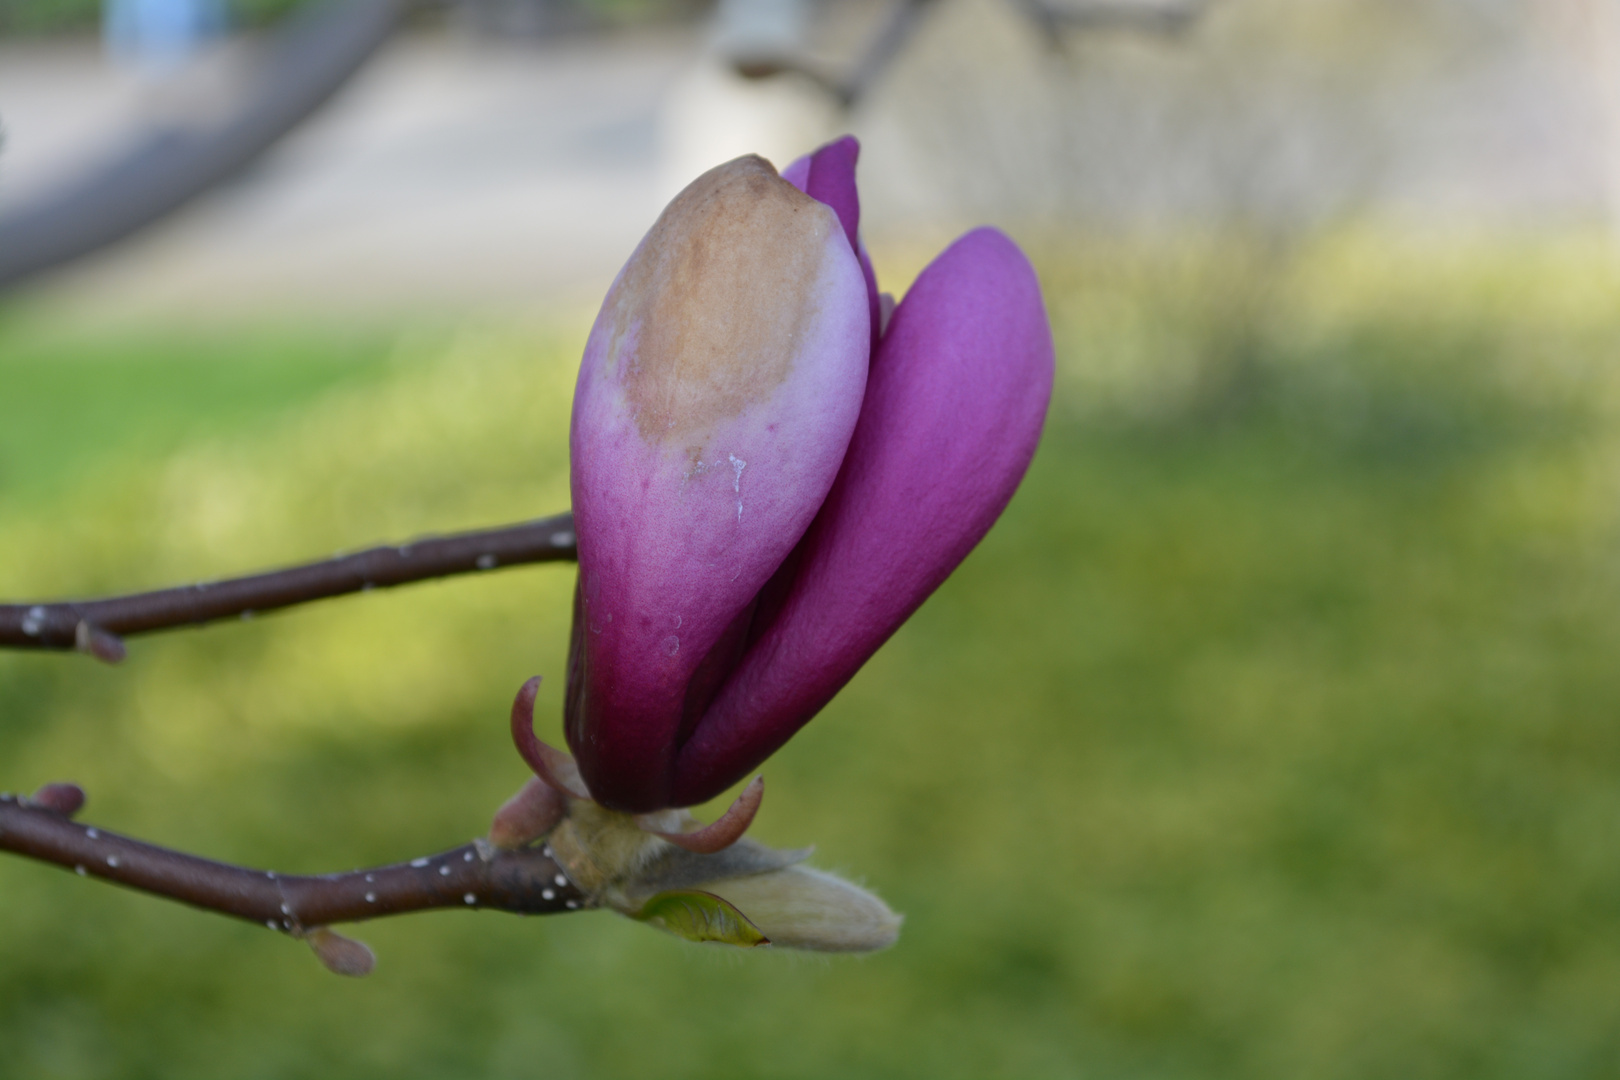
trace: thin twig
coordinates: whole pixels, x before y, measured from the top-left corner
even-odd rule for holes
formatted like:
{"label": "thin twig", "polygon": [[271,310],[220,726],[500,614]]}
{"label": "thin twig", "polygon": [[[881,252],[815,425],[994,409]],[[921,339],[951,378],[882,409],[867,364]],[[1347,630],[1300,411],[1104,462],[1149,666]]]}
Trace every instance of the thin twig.
{"label": "thin twig", "polygon": [[571,884],[547,847],[500,851],[481,841],[401,864],[320,876],[286,875],[239,867],[177,852],[76,823],[61,813],[13,794],[0,794],[0,849],[161,897],[247,921],[301,938],[325,926],[440,908],[490,909],[525,915],[559,914],[586,907],[585,895]]}
{"label": "thin twig", "polygon": [[577,556],[572,514],[566,513],[528,523],[386,546],[268,573],[98,600],[0,604],[0,648],[79,650],[114,664],[124,658],[123,636],[195,625],[228,618],[249,618],[256,614],[321,599],[459,574],[541,562],[574,560]]}

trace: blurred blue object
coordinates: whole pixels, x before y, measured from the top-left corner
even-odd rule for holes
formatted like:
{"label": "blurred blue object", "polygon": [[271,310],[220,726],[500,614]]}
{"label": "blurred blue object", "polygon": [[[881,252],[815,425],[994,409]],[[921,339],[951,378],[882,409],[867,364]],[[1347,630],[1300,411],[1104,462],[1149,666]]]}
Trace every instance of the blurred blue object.
{"label": "blurred blue object", "polygon": [[186,61],[206,42],[224,31],[225,12],[222,0],[103,0],[103,38],[108,54],[117,61],[155,74],[170,71]]}
{"label": "blurred blue object", "polygon": [[729,60],[745,63],[779,61],[799,55],[805,49],[809,23],[809,0],[719,0],[715,17],[715,44],[719,52]]}

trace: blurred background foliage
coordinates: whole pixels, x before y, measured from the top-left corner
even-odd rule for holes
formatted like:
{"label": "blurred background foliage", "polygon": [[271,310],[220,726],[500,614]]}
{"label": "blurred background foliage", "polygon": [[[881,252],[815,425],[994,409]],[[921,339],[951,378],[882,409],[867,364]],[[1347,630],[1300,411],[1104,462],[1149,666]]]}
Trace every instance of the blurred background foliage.
{"label": "blurred background foliage", "polygon": [[[370,980],[337,980],[287,939],[13,859],[0,860],[0,1073],[33,1077],[888,1077],[1574,1078],[1607,1075],[1620,1051],[1620,783],[1619,387],[1620,281],[1604,244],[1527,238],[1429,246],[1349,228],[1285,248],[1221,232],[1175,244],[1052,236],[1036,252],[1057,328],[1060,382],[1041,452],[1011,509],[980,549],[819,719],[771,761],[759,835],[862,878],[908,915],[898,947],[861,960],[709,952],[603,913],[538,921],[450,911],[359,928],[382,958]],[[533,517],[566,505],[566,421],[584,319],[420,321],[407,330],[268,323],[99,335],[12,312],[0,336],[0,417],[0,596],[83,594],[241,571],[377,540]],[[542,733],[555,737],[572,571],[544,566],[354,598],[251,622],[140,640],[118,670],[79,657],[0,655],[0,786],[73,777],[90,790],[89,820],[228,860],[309,873],[397,859],[465,841],[525,776],[503,730],[506,702],[528,674],[546,675]],[[877,253],[884,268],[921,264],[899,247]]]}
{"label": "blurred background foliage", "polygon": [[[102,18],[105,0],[0,0],[0,35],[35,36],[70,36],[96,30]],[[605,27],[689,18],[708,6],[701,0],[536,0],[542,6],[564,14],[577,26]],[[230,27],[258,31],[320,0],[228,0],[223,6]]]}
{"label": "blurred background foliage", "polygon": [[[587,21],[550,17],[570,0],[469,0],[438,21],[420,17],[329,108],[247,174],[157,229],[0,305],[0,598],[80,596],[254,570],[390,539],[519,520],[565,507],[567,405],[590,314],[623,257],[674,189],[717,161],[754,149],[780,162],[846,127],[861,135],[864,226],[885,287],[898,290],[957,229],[987,221],[1006,226],[1038,263],[1055,323],[1060,379],[1044,442],[1020,495],[981,548],[824,713],[770,762],[759,835],[865,880],[909,917],[897,948],[865,959],[730,954],[690,946],[605,914],[536,921],[455,911],[359,927],[381,962],[364,982],[333,979],[296,942],[14,859],[0,859],[0,1077],[904,1077],[1560,1080],[1610,1075],[1620,1046],[1620,391],[1613,359],[1620,348],[1620,0],[1222,0],[1178,38],[1108,30],[1044,39],[1020,4],[942,1],[852,113],[803,80],[738,81],[694,25],[569,38],[561,31],[698,11],[667,0],[578,0]],[[0,789],[82,781],[94,823],[248,865],[313,873],[410,857],[467,840],[524,778],[503,719],[517,685],[543,674],[542,733],[556,739],[572,570],[542,566],[357,597],[239,624],[139,639],[117,670],[75,657],[0,654]],[[81,0],[0,0],[0,212],[60,189],[131,135],[197,119],[239,72],[233,40],[192,73],[141,74],[106,60]],[[827,0],[805,38],[807,60],[848,71],[884,6]],[[283,0],[243,0],[234,25],[256,29],[288,9]]]}
{"label": "blurred background foliage", "polygon": [[[94,31],[99,25],[103,9],[103,0],[0,0],[0,32],[18,35],[61,35]],[[260,27],[307,5],[308,0],[232,0],[226,5],[232,24],[243,27]]]}

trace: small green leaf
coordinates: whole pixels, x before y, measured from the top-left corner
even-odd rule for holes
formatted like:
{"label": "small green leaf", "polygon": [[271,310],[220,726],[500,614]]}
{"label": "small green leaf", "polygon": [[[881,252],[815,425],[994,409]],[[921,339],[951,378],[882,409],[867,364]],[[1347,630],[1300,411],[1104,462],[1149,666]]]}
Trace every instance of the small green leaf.
{"label": "small green leaf", "polygon": [[743,947],[764,945],[770,942],[749,919],[731,903],[712,893],[696,890],[678,890],[661,893],[651,898],[634,917],[673,934],[695,942],[717,942]]}

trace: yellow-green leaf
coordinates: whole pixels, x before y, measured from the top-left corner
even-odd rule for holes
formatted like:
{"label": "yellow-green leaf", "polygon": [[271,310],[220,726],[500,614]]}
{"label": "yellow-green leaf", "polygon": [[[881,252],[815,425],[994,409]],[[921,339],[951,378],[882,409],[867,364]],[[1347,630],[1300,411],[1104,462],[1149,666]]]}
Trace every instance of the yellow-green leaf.
{"label": "yellow-green leaf", "polygon": [[678,936],[697,942],[717,942],[743,947],[751,947],[769,944],[769,939],[731,903],[714,894],[697,890],[675,890],[661,893],[651,898],[635,917]]}

